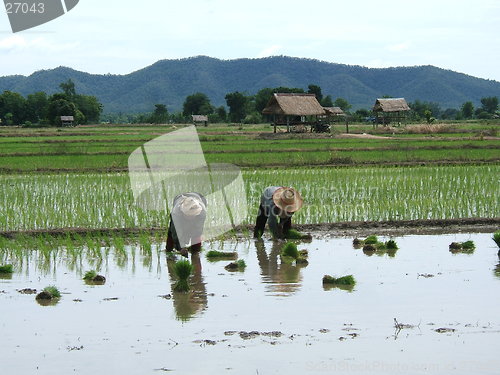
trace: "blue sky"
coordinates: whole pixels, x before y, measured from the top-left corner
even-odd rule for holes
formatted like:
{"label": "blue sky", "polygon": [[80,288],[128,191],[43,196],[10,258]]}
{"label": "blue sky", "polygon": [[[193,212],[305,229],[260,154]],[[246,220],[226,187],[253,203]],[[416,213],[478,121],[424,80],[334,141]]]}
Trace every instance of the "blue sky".
{"label": "blue sky", "polygon": [[256,0],[243,2],[236,0],[195,0],[179,1],[155,0],[134,1],[118,0],[80,0],[79,4],[64,16],[33,29],[12,34],[5,10],[0,9],[0,75],[30,74],[37,70],[54,68],[61,65],[93,73],[126,74],[152,64],[158,60],[203,55],[224,59],[253,58],[277,55],[312,58],[330,62],[373,67],[432,65],[487,79],[500,80],[500,0],[430,0],[410,1],[404,0],[352,1],[314,0],[305,1],[287,0]]}

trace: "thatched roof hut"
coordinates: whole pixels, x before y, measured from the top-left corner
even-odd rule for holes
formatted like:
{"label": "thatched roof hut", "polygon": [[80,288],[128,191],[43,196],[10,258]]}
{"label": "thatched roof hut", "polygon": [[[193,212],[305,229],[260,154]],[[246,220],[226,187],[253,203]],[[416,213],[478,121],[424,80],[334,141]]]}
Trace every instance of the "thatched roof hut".
{"label": "thatched roof hut", "polygon": [[262,113],[269,115],[303,116],[313,116],[325,114],[325,111],[316,98],[315,94],[295,93],[275,93],[268,102],[267,106],[263,109]]}
{"label": "thatched roof hut", "polygon": [[64,126],[73,126],[74,120],[74,116],[60,116],[61,125]]}
{"label": "thatched roof hut", "polygon": [[377,98],[373,110],[375,112],[398,112],[407,111],[411,110],[404,98]]}
{"label": "thatched roof hut", "polygon": [[345,114],[341,108],[339,107],[324,107],[324,109],[327,115],[332,116],[340,116],[345,115]]}
{"label": "thatched roof hut", "polygon": [[404,98],[380,98],[376,100],[373,110],[376,116],[376,124],[380,123],[386,125],[392,122],[396,122],[400,123],[406,119],[405,113],[411,110]]}
{"label": "thatched roof hut", "polygon": [[207,126],[208,124],[208,116],[206,115],[191,115],[193,123],[195,124],[197,123],[201,123],[205,125],[203,126]]}

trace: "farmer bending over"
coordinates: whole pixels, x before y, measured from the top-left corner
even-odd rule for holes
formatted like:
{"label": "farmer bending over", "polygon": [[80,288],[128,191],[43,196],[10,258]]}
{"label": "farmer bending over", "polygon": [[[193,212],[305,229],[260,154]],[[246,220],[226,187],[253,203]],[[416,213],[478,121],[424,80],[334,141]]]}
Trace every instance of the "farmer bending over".
{"label": "farmer bending over", "polygon": [[198,193],[191,192],[178,195],[174,199],[172,211],[170,217],[166,247],[166,251],[171,252],[174,248],[182,253],[182,255],[187,256],[187,248],[190,244],[190,251],[200,251],[203,230],[206,217],[206,207],[207,203],[205,197]]}
{"label": "farmer bending over", "polygon": [[265,189],[261,197],[259,211],[254,231],[254,238],[260,238],[263,234],[266,222],[268,222],[270,230],[274,238],[286,238],[287,235],[291,228],[291,216],[302,207],[303,201],[298,191],[292,188],[286,187],[276,187],[272,186]]}

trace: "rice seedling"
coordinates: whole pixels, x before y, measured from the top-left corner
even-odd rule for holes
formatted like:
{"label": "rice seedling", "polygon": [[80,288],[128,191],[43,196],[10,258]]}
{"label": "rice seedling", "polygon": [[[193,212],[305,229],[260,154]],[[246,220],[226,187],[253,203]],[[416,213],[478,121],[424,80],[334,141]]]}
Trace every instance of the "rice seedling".
{"label": "rice seedling", "polygon": [[299,231],[292,229],[291,229],[285,234],[286,239],[299,240],[303,239],[307,240],[312,239],[311,235],[309,234],[304,234],[299,232]]}
{"label": "rice seedling", "polygon": [[387,249],[390,250],[396,250],[398,249],[398,245],[397,245],[396,241],[392,240],[388,240],[385,244]]}
{"label": "rice seedling", "polygon": [[500,248],[500,231],[498,231],[494,233],[492,238],[495,243],[496,243],[499,248]]}
{"label": "rice seedling", "polygon": [[378,241],[378,237],[375,235],[370,235],[364,240],[364,244],[376,244],[380,241]]}
{"label": "rice seedling", "polygon": [[283,247],[281,254],[281,256],[285,257],[289,257],[294,259],[295,261],[299,256],[299,252],[296,244],[292,242],[287,242]]}
{"label": "rice seedling", "polygon": [[97,272],[95,270],[91,270],[86,272],[85,273],[83,279],[84,280],[88,281],[92,281],[97,275]]}
{"label": "rice seedling", "polygon": [[473,250],[475,249],[475,245],[473,241],[469,240],[462,243],[462,248],[465,250]]}
{"label": "rice seedling", "polygon": [[329,275],[325,275],[323,278],[323,284],[330,284],[342,286],[353,286],[357,283],[356,282],[354,278],[353,275],[341,276],[343,277],[336,278],[334,277]]}
{"label": "rice seedling", "polygon": [[60,292],[56,286],[46,286],[38,295],[37,293],[36,299],[39,300],[49,300],[58,298],[62,297]]}
{"label": "rice seedling", "polygon": [[185,292],[189,291],[190,287],[188,281],[189,277],[193,271],[193,265],[187,260],[180,260],[175,263],[174,267],[174,271],[179,280],[176,283],[173,288],[175,292]]}
{"label": "rice seedling", "polygon": [[213,250],[209,250],[206,254],[207,259],[213,261],[213,260],[228,259],[236,259],[238,255],[237,252],[225,252]]}
{"label": "rice seedling", "polygon": [[226,270],[231,271],[243,271],[246,267],[246,262],[242,259],[241,259],[234,262],[230,263],[224,267]]}
{"label": "rice seedling", "polygon": [[7,264],[5,265],[0,265],[0,274],[12,274],[13,272],[13,265],[11,264]]}
{"label": "rice seedling", "polygon": [[469,240],[470,241],[460,242],[452,242],[449,246],[449,248],[450,252],[455,253],[460,253],[458,252],[467,253],[471,253],[475,250],[475,246],[474,242]]}

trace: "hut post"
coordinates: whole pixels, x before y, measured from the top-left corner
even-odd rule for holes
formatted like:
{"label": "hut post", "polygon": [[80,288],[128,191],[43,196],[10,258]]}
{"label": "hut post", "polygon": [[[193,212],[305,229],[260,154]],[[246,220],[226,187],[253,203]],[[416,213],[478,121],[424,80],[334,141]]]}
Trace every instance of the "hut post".
{"label": "hut post", "polygon": [[287,133],[291,132],[290,131],[289,122],[289,116],[288,115],[286,116],[287,122]]}
{"label": "hut post", "polygon": [[273,115],[274,132],[275,134],[277,130],[276,119],[276,115]]}

